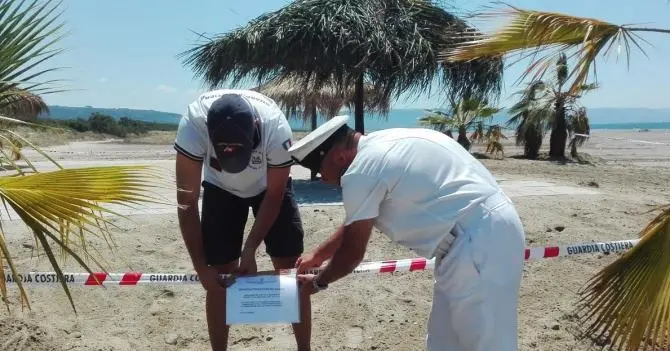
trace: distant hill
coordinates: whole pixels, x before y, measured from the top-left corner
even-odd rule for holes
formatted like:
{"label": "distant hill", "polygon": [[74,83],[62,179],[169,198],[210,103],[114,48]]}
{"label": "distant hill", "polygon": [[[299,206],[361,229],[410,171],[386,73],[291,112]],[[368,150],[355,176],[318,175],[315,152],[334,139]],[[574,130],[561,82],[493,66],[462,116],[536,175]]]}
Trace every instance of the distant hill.
{"label": "distant hill", "polygon": [[[631,126],[648,123],[670,123],[670,109],[666,108],[588,108],[588,114],[590,122],[594,128],[602,127],[609,129],[614,125],[625,126],[629,128],[640,128],[644,126],[636,127]],[[171,124],[178,124],[181,117],[181,114],[160,111],[123,108],[100,108],[88,106],[77,107],[50,105],[50,115],[41,117],[62,120],[79,118],[86,119],[95,112],[111,116],[116,119],[123,117],[148,122]],[[366,114],[366,131],[396,127],[412,127],[417,126],[417,119],[427,112],[421,109],[392,109],[388,119],[380,119],[373,115]],[[309,128],[309,124],[290,117],[289,121],[294,130],[301,130]],[[508,111],[504,110],[494,116],[494,123],[505,123],[509,118]],[[353,113],[343,109],[342,113],[350,113],[353,120]],[[324,122],[320,117],[319,124]],[[643,128],[655,128],[649,126]]]}
{"label": "distant hill", "polygon": [[119,119],[122,117],[127,117],[131,119],[148,122],[163,123],[178,124],[181,117],[181,114],[152,110],[148,110],[121,108],[99,108],[90,106],[76,107],[53,105],[49,106],[50,112],[48,115],[41,115],[40,118],[48,118],[61,120],[82,118],[87,119],[92,113],[96,112]]}

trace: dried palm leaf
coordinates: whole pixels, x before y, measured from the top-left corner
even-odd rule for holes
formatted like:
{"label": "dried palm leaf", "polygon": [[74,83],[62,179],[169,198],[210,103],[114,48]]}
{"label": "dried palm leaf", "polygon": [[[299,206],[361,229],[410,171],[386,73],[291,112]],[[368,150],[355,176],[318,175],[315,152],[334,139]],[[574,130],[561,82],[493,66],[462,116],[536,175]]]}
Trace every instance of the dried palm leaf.
{"label": "dried palm leaf", "polygon": [[[355,90],[352,85],[344,90],[331,82],[316,84],[316,80],[311,80],[307,86],[303,85],[299,76],[295,74],[284,74],[267,83],[253,89],[275,100],[289,116],[295,115],[302,110],[302,120],[308,120],[311,116],[312,111],[315,107],[328,118],[336,116],[344,106],[351,109],[354,105]],[[367,83],[364,87],[364,105],[366,111],[378,112],[382,116],[387,116],[390,109],[390,99],[377,91],[373,85]]]}
{"label": "dried palm leaf", "polygon": [[495,156],[499,153],[504,159],[504,148],[502,144],[498,141],[496,140],[490,139],[487,143],[486,153],[488,153]]}
{"label": "dried palm leaf", "polygon": [[670,256],[667,252],[670,247],[670,204],[653,209],[663,211],[645,226],[639,234],[641,239],[639,243],[590,279],[586,287],[580,291],[581,297],[578,304],[577,315],[584,327],[584,334],[592,338],[610,340],[610,349],[631,351],[635,350],[662,349],[667,350],[670,344]]}
{"label": "dried palm leaf", "polygon": [[500,141],[500,139],[508,139],[508,137],[503,134],[502,130],[502,126],[498,125],[499,124],[495,124],[490,126],[489,127],[485,137],[488,139],[492,139],[496,141]]}
{"label": "dried palm leaf", "polygon": [[[344,88],[354,86],[358,94],[363,93],[363,82],[369,81],[377,92],[386,98],[430,91],[436,79],[441,81],[447,95],[456,97],[471,96],[481,97],[498,95],[502,87],[502,59],[485,59],[459,63],[437,62],[437,54],[442,46],[452,43],[440,34],[440,29],[447,27],[464,31],[468,26],[463,20],[446,11],[431,0],[296,0],[279,9],[254,18],[244,26],[204,42],[181,54],[185,64],[192,68],[197,77],[201,77],[212,87],[228,84],[234,85],[246,79],[255,79],[259,84],[282,74],[295,73],[300,77],[301,85],[306,86],[311,79],[319,85],[327,81]],[[363,132],[363,106],[356,106],[356,130]]]}
{"label": "dried palm leaf", "polygon": [[471,134],[470,139],[471,139],[473,143],[480,143],[484,142],[485,139],[484,124],[481,120],[480,122],[478,122],[474,132]]}
{"label": "dried palm leaf", "polygon": [[526,10],[507,5],[510,8],[497,10],[481,14],[481,18],[490,19],[502,17],[510,18],[509,23],[501,29],[491,34],[482,34],[473,31],[457,32],[450,28],[446,30],[446,36],[463,38],[466,34],[466,39],[443,50],[438,57],[449,62],[468,62],[472,60],[530,51],[524,58],[532,56],[532,62],[522,76],[520,81],[535,71],[532,81],[540,80],[544,74],[558,59],[561,52],[573,52],[568,58],[576,57],[578,61],[566,79],[575,76],[569,92],[575,93],[587,80],[589,71],[599,53],[607,55],[614,45],[618,52],[624,47],[629,60],[631,46],[635,46],[646,55],[637,40],[644,41],[636,32],[653,32],[670,33],[670,30],[663,29],[630,27],[626,25],[618,25],[596,19],[571,16],[559,13]]}
{"label": "dried palm leaf", "polygon": [[41,97],[23,89],[11,88],[0,93],[0,114],[11,117],[23,120],[30,120],[34,121],[41,113],[48,112],[49,110],[47,105]]}
{"label": "dried palm leaf", "polygon": [[571,157],[577,157],[577,148],[583,145],[587,140],[590,133],[590,124],[585,107],[580,107],[568,117],[568,130],[570,139],[569,146],[571,149]]}

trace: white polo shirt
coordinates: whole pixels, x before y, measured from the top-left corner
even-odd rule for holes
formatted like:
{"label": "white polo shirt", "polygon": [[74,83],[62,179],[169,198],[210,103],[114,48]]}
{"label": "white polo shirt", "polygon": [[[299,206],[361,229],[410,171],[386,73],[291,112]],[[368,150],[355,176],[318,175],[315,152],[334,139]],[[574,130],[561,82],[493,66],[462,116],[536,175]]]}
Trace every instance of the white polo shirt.
{"label": "white polo shirt", "polygon": [[[220,89],[202,94],[193,102],[189,105],[185,115],[181,118],[174,144],[175,149],[193,160],[203,161],[204,175],[204,180],[240,197],[245,198],[254,196],[265,190],[267,186],[267,167],[288,167],[294,163],[287,151],[292,142],[292,130],[282,111],[273,100],[259,93],[248,90]],[[221,96],[230,93],[239,94],[247,99],[257,111],[260,119],[260,144],[253,152],[249,164],[246,169],[239,173],[233,174],[217,169],[218,161],[208,134],[206,123],[207,119],[207,112],[212,103]]]}
{"label": "white polo shirt", "polygon": [[431,258],[438,244],[452,229],[460,215],[500,189],[492,174],[454,139],[434,130],[414,128],[399,128],[376,131],[360,138],[356,157],[341,179],[344,206],[346,213],[345,226],[355,221],[377,217],[375,226],[393,241],[407,247],[423,257]]}

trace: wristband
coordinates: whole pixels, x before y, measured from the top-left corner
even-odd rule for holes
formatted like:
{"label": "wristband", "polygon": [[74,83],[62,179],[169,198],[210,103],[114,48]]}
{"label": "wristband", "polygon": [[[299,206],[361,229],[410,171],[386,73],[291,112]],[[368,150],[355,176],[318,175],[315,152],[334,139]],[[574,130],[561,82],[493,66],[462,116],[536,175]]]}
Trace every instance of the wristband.
{"label": "wristband", "polygon": [[328,288],[328,284],[322,285],[320,285],[315,277],[312,281],[314,290],[316,292],[320,292],[318,291],[324,290]]}

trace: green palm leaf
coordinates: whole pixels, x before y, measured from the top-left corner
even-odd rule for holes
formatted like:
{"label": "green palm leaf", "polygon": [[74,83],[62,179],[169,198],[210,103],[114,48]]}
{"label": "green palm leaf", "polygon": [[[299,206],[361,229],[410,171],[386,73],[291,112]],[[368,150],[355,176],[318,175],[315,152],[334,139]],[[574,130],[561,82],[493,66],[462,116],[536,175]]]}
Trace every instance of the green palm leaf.
{"label": "green palm leaf", "polygon": [[13,0],[0,0],[0,113],[5,115],[22,119],[33,119],[42,112],[49,112],[39,95],[51,94],[65,90],[52,84],[61,81],[56,79],[37,81],[42,77],[59,69],[38,67],[62,51],[53,47],[61,38],[59,32],[64,24],[57,22],[60,15],[56,11],[60,3],[49,0],[42,1],[34,0],[29,2]]}
{"label": "green palm leaf", "polygon": [[670,255],[666,252],[670,245],[670,204],[657,208],[663,211],[649,223],[640,233],[641,241],[633,248],[591,278],[585,288],[580,291],[580,298],[577,315],[585,329],[584,333],[593,338],[606,338],[611,340],[612,349],[629,351],[643,349],[668,349],[670,332]]}
{"label": "green palm leaf", "polygon": [[[0,116],[0,164],[16,172],[0,178],[0,199],[7,210],[12,209],[30,229],[56,272],[75,312],[76,309],[53,249],[59,248],[63,258],[72,257],[88,272],[92,272],[86,262],[91,260],[104,270],[98,259],[88,251],[87,238],[91,235],[101,235],[108,243],[112,241],[108,228],[114,225],[103,214],[120,215],[106,206],[113,204],[129,206],[143,202],[161,202],[149,192],[150,186],[160,183],[162,175],[145,166],[95,167],[65,170],[50,157],[9,128],[4,128],[6,123],[37,126],[17,119],[31,119],[48,110],[39,95],[63,91],[50,85],[57,80],[37,81],[58,68],[37,68],[61,51],[53,47],[61,37],[57,34],[63,25],[56,22],[60,16],[56,11],[59,4],[49,0],[33,1],[0,0],[0,113],[14,118]],[[10,250],[5,241],[5,231],[0,221],[0,293],[4,303],[9,308],[5,273],[9,271],[19,286],[21,303],[30,306],[25,290],[17,274]],[[20,150],[26,145],[33,148],[59,168],[57,171],[40,173],[30,161],[22,157]],[[25,162],[36,174],[29,174],[22,170],[19,160]],[[78,236],[78,241],[71,240],[72,235]]]}
{"label": "green palm leaf", "polygon": [[499,57],[508,54],[528,52],[520,58],[533,57],[532,62],[520,79],[524,78],[534,72],[533,81],[541,79],[545,72],[557,61],[561,52],[572,52],[567,58],[577,58],[577,64],[566,78],[573,77],[573,82],[569,91],[573,93],[587,81],[589,70],[599,54],[608,55],[613,46],[618,52],[623,47],[629,59],[632,45],[644,53],[638,41],[645,41],[636,32],[655,32],[670,33],[670,29],[638,28],[615,24],[591,18],[578,17],[557,13],[527,10],[509,6],[508,8],[481,14],[484,19],[510,18],[508,24],[492,34],[482,34],[475,32],[457,32],[450,28],[446,30],[446,36],[451,37],[468,35],[464,41],[446,48],[437,56],[448,62],[462,62],[489,57]]}
{"label": "green palm leaf", "polygon": [[[105,214],[124,217],[104,204],[119,204],[129,206],[143,202],[165,203],[150,195],[148,189],[161,179],[160,173],[147,166],[125,166],[94,167],[74,169],[65,169],[28,175],[0,177],[0,198],[4,206],[15,211],[23,222],[31,229],[58,275],[62,277],[60,267],[53,252],[51,241],[62,249],[63,255],[74,258],[86,271],[92,272],[85,261],[91,259],[97,260],[85,249],[87,235],[101,235],[107,240],[112,240],[107,226],[115,226]],[[0,266],[4,257],[13,274],[17,274],[4,240],[4,235],[0,235],[0,248],[3,252],[0,256]],[[77,235],[82,243],[83,254],[77,253],[77,245],[70,239],[70,235]],[[0,278],[0,286],[6,299],[4,274]],[[74,309],[74,305],[66,284],[62,284]],[[22,294],[25,294],[19,280],[15,278],[21,289]]]}
{"label": "green palm leaf", "polygon": [[[0,151],[4,157],[0,157],[0,164],[16,171],[0,178],[0,200],[7,211],[13,210],[18,216],[32,231],[39,248],[43,250],[58,276],[63,278],[59,263],[54,252],[54,248],[60,249],[62,259],[72,258],[88,272],[93,272],[86,261],[93,261],[102,271],[106,271],[97,256],[89,252],[88,239],[91,235],[100,236],[111,246],[113,239],[109,231],[110,227],[115,227],[108,215],[125,217],[111,209],[108,205],[132,206],[143,203],[169,203],[152,194],[151,187],[162,187],[163,175],[152,167],[139,165],[64,169],[45,153],[27,140],[9,129],[0,129]],[[0,293],[4,303],[9,308],[5,274],[7,269],[20,289],[20,298],[22,305],[30,306],[24,287],[17,277],[17,271],[5,239],[5,231],[0,221]],[[12,158],[4,149],[15,150],[18,145],[31,147],[57,166],[59,170],[40,173],[29,160]],[[7,117],[0,116],[0,120],[5,124],[18,124],[32,126],[40,126],[35,124]],[[61,279],[61,283],[75,312],[75,307],[67,285]],[[35,173],[29,174],[22,170],[19,160],[25,162]],[[80,240],[72,241],[73,235]]]}

